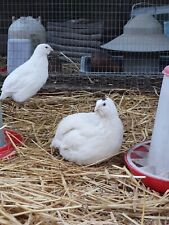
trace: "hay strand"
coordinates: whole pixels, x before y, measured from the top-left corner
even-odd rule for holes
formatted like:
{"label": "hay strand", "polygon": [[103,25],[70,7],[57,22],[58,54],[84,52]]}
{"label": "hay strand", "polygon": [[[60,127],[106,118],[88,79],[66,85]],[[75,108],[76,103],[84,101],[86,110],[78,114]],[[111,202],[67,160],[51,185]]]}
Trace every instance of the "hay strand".
{"label": "hay strand", "polygon": [[[124,153],[133,145],[144,140],[148,140],[151,136],[158,99],[157,94],[143,94],[138,91],[125,90],[113,91],[109,93],[95,92],[59,92],[55,94],[42,94],[33,98],[22,106],[15,103],[10,100],[6,100],[2,105],[5,123],[10,129],[16,129],[20,131],[24,137],[25,141],[22,146],[17,147],[17,157],[6,161],[1,161],[0,168],[0,199],[1,203],[0,214],[0,224],[22,224],[27,225],[40,224],[44,225],[49,224],[53,225],[57,224],[68,225],[82,225],[91,224],[104,225],[113,224],[117,225],[132,224],[154,224],[163,223],[169,220],[168,214],[169,208],[168,197],[169,193],[166,192],[163,196],[147,188],[140,182],[141,176],[133,176],[124,165]],[[92,111],[94,107],[95,101],[105,95],[108,95],[114,99],[117,105],[120,115],[125,127],[124,140],[121,152],[111,159],[96,165],[84,166],[79,166],[64,160],[59,156],[58,152],[50,149],[50,145],[57,123],[65,116],[77,112],[83,112]]]}

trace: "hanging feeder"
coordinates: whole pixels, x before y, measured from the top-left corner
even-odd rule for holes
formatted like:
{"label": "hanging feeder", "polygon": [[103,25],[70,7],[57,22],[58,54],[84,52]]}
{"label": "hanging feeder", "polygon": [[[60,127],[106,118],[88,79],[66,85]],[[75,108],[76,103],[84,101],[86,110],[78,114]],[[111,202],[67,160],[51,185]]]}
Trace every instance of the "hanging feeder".
{"label": "hanging feeder", "polygon": [[155,120],[152,136],[151,142],[144,142],[137,145],[130,149],[125,156],[125,161],[129,169],[134,175],[140,175],[146,177],[141,180],[145,185],[158,192],[163,193],[169,189],[169,122],[168,118],[169,112],[169,66],[166,66],[163,71],[164,76],[162,84],[157,110]]}
{"label": "hanging feeder", "polygon": [[101,44],[101,48],[111,51],[115,51],[120,53],[123,57],[124,63],[124,72],[131,73],[139,73],[150,74],[148,73],[155,74],[161,72],[161,64],[163,68],[166,64],[165,59],[166,57],[164,53],[169,51],[169,39],[163,32],[163,27],[159,22],[153,15],[147,14],[140,14],[130,19],[125,25],[123,29],[123,33],[117,37],[110,41],[102,45]]}

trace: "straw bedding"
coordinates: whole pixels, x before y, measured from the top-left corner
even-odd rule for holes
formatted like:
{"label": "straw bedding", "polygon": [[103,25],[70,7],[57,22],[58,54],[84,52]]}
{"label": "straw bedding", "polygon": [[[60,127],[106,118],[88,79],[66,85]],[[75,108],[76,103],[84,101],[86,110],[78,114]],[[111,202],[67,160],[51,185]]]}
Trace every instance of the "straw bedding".
{"label": "straw bedding", "polygon": [[120,154],[101,164],[92,166],[79,166],[62,159],[56,151],[52,151],[49,146],[57,124],[64,116],[75,112],[92,111],[96,100],[106,94],[102,92],[61,92],[54,94],[41,94],[33,98],[22,106],[17,104],[10,100],[6,100],[2,105],[5,123],[9,128],[18,130],[25,138],[23,146],[17,148],[17,157],[7,161],[2,161],[0,167],[0,198],[1,202],[0,211],[0,224],[19,225],[44,225],[48,224],[53,225],[105,225],[144,224],[148,225],[153,224],[167,224],[169,208],[168,192],[162,196],[157,193],[145,188],[138,178],[132,177],[124,165],[123,155],[126,150],[131,146],[141,141],[149,139],[151,135],[158,98],[157,94],[142,94],[138,91],[121,90],[108,93],[116,102],[120,115],[125,127],[125,132],[123,145]]}

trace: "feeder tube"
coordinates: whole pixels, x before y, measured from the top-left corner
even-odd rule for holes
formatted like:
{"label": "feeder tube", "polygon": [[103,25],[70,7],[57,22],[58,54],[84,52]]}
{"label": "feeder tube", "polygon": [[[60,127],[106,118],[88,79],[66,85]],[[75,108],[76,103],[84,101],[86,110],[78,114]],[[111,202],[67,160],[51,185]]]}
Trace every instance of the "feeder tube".
{"label": "feeder tube", "polygon": [[169,66],[166,66],[163,71],[164,75],[161,88],[157,110],[155,120],[150,147],[148,158],[148,163],[149,165],[153,165],[155,168],[156,174],[159,175],[160,173],[164,173],[169,172]]}
{"label": "feeder tube", "polygon": [[4,130],[2,127],[3,127],[3,121],[2,114],[1,103],[0,106],[0,147],[4,146],[6,143],[5,139]]}

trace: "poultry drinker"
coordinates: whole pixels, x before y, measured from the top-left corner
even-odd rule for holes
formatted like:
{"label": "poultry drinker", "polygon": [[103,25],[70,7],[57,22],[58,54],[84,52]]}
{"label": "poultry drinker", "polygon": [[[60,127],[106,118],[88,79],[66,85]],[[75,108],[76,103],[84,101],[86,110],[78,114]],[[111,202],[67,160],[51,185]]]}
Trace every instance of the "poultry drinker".
{"label": "poultry drinker", "polygon": [[129,150],[125,156],[125,161],[129,169],[134,175],[138,175],[145,176],[142,180],[143,183],[150,188],[158,192],[163,193],[169,189],[169,122],[168,118],[169,110],[169,66],[166,66],[162,72],[164,75],[161,88],[157,110],[155,118],[154,128],[153,129],[151,141],[144,142],[137,145],[133,147]]}
{"label": "poultry drinker", "polygon": [[16,146],[21,144],[23,141],[23,139],[22,135],[13,130],[9,130],[4,128],[3,126],[2,111],[0,106],[0,159],[4,159],[13,158],[16,154]]}

